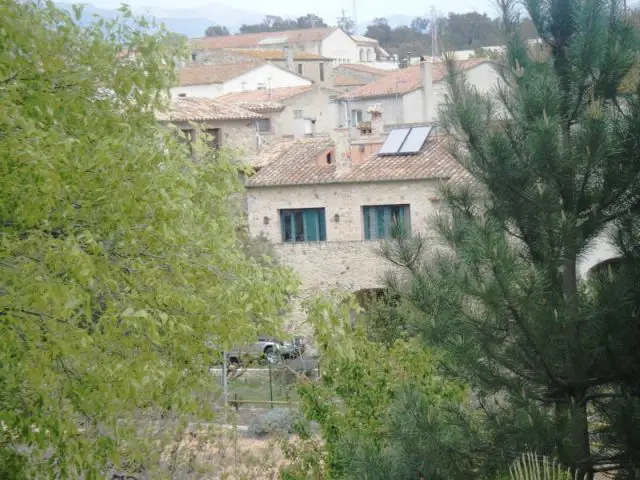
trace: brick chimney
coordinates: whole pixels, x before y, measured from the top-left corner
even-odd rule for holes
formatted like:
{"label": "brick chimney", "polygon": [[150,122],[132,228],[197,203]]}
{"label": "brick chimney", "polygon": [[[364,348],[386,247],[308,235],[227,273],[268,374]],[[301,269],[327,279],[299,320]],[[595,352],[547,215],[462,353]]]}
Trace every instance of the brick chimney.
{"label": "brick chimney", "polygon": [[423,60],[420,64],[420,72],[422,96],[422,122],[431,122],[431,111],[433,99],[432,63]]}
{"label": "brick chimney", "polygon": [[348,128],[339,128],[334,130],[332,137],[335,143],[335,151],[336,173],[338,177],[349,172],[352,166],[351,155],[350,137]]}
{"label": "brick chimney", "polygon": [[294,53],[291,47],[286,45],[283,49],[284,52],[284,56],[286,64],[286,69],[293,72],[294,70]]}
{"label": "brick chimney", "polygon": [[380,136],[384,134],[384,124],[382,116],[383,108],[381,104],[374,104],[367,109],[371,116],[371,132],[372,136]]}

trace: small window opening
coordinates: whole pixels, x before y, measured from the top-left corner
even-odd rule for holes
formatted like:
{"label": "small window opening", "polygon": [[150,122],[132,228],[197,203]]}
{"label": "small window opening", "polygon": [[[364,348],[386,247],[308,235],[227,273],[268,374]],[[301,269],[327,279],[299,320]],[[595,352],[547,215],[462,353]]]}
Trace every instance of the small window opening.
{"label": "small window opening", "polygon": [[330,152],[326,154],[326,163],[329,165],[333,164],[332,163],[332,153]]}

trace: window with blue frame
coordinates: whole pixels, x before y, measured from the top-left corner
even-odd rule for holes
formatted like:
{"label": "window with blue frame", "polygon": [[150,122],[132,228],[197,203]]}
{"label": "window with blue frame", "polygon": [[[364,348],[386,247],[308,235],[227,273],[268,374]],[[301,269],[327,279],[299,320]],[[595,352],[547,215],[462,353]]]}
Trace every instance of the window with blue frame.
{"label": "window with blue frame", "polygon": [[326,241],[326,231],[325,208],[311,208],[309,209],[296,209],[280,210],[280,219],[283,242],[299,242]]}
{"label": "window with blue frame", "polygon": [[380,206],[363,206],[364,234],[365,240],[389,239],[397,237],[401,235],[408,235],[410,232],[410,212],[409,205],[382,205]]}

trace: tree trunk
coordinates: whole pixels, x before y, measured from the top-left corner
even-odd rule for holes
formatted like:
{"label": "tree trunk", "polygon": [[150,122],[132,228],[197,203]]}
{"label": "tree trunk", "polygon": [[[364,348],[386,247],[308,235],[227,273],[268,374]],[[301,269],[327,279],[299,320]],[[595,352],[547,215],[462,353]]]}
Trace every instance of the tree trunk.
{"label": "tree trunk", "polygon": [[582,478],[586,480],[593,480],[594,476],[590,449],[589,430],[586,405],[584,399],[587,393],[583,367],[580,333],[577,320],[574,316],[577,315],[578,309],[577,286],[577,265],[576,255],[571,252],[563,262],[563,289],[566,309],[565,316],[567,324],[566,361],[567,382],[574,386],[567,389],[567,414],[570,420],[570,431],[568,437],[571,443],[568,453],[568,459],[572,468],[579,472]]}

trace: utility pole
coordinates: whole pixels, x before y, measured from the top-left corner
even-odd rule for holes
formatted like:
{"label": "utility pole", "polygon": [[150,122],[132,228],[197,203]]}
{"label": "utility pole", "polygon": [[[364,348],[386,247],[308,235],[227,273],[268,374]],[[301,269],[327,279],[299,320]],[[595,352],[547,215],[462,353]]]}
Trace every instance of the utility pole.
{"label": "utility pole", "polygon": [[435,59],[438,55],[438,22],[437,13],[435,5],[432,5],[431,8],[432,26],[431,30],[432,36],[432,57]]}
{"label": "utility pole", "polygon": [[353,13],[353,26],[354,24],[353,30],[353,34],[356,35],[358,34],[358,29],[357,10],[357,0],[353,0],[353,5],[352,9]]}

